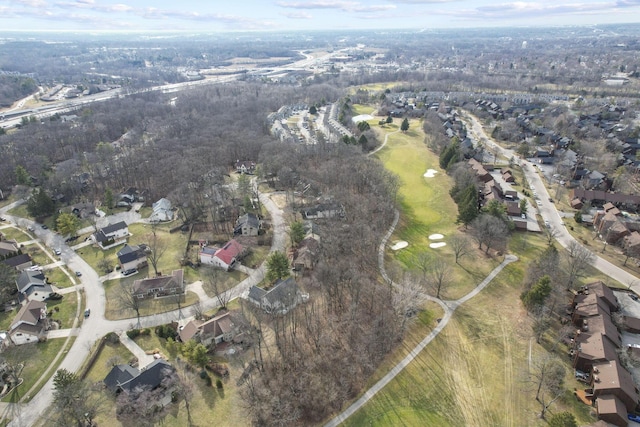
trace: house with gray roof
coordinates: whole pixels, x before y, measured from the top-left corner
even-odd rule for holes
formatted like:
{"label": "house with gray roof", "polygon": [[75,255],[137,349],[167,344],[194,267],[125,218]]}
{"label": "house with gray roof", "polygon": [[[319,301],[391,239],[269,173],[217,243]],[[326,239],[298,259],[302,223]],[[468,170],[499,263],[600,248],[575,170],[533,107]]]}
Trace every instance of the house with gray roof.
{"label": "house with gray roof", "polygon": [[174,213],[171,202],[165,198],[161,198],[152,205],[153,211],[149,218],[149,221],[154,222],[163,222],[170,221],[174,219]]}
{"label": "house with gray roof", "polygon": [[258,236],[261,226],[261,222],[257,215],[251,213],[247,213],[237,218],[236,225],[234,229],[234,235],[253,236]]}
{"label": "house with gray roof", "polygon": [[47,284],[44,274],[40,271],[28,270],[23,270],[16,279],[16,284],[18,291],[25,298],[30,301],[34,300],[39,301],[45,301],[53,292],[51,285]]}
{"label": "house with gray roof", "polygon": [[174,270],[171,275],[148,278],[134,281],[133,286],[133,293],[138,299],[153,298],[185,293],[185,289],[183,275],[183,269]]}
{"label": "house with gray roof", "polygon": [[308,300],[309,295],[302,292],[293,278],[288,278],[284,280],[278,279],[272,288],[268,290],[254,286],[250,288],[247,299],[254,304],[258,306],[268,313],[286,314],[290,310],[300,303]]}
{"label": "house with gray roof", "polygon": [[32,257],[28,254],[19,254],[21,255],[14,256],[3,260],[2,262],[6,265],[19,271],[22,271],[32,266]]}
{"label": "house with gray roof", "polygon": [[114,393],[136,394],[146,390],[153,391],[158,391],[156,403],[164,406],[171,402],[171,396],[172,388],[170,384],[170,378],[175,374],[175,368],[166,361],[162,359],[157,359],[143,369],[139,370],[128,365],[120,365],[114,366],[107,376],[104,378],[103,382],[108,389]]}
{"label": "house with gray roof", "polygon": [[121,250],[117,252],[118,261],[122,272],[126,272],[148,266],[147,259],[146,245],[130,245],[126,244]]}
{"label": "house with gray roof", "polygon": [[16,345],[20,345],[30,343],[36,343],[43,339],[48,328],[47,312],[46,303],[33,300],[26,303],[19,311],[10,326],[8,334],[12,342]]}
{"label": "house with gray roof", "polygon": [[96,243],[103,249],[108,249],[116,246],[120,244],[125,243],[127,238],[130,235],[127,224],[123,221],[121,221],[113,224],[110,224],[96,232],[92,236],[92,240]]}

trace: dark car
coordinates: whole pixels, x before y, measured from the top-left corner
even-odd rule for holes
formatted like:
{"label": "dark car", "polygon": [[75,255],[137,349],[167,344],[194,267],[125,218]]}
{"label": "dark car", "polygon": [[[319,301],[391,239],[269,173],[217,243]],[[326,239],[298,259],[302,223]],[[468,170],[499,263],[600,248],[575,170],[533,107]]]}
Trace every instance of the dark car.
{"label": "dark car", "polygon": [[47,228],[48,230],[48,226],[45,224],[44,223],[41,227],[41,228],[46,230]]}
{"label": "dark car", "polygon": [[83,274],[79,271],[76,271],[75,274],[77,277],[81,277],[82,275]]}
{"label": "dark car", "polygon": [[70,242],[74,241],[78,239],[78,236],[72,236],[70,237],[66,239],[65,238],[65,242]]}
{"label": "dark car", "polygon": [[86,318],[90,316],[90,310],[88,307],[84,312],[84,317]]}
{"label": "dark car", "polygon": [[628,419],[635,422],[640,422],[640,415],[628,413]]}
{"label": "dark car", "polygon": [[639,300],[638,296],[632,293],[630,293],[629,296],[632,300],[637,301]]}

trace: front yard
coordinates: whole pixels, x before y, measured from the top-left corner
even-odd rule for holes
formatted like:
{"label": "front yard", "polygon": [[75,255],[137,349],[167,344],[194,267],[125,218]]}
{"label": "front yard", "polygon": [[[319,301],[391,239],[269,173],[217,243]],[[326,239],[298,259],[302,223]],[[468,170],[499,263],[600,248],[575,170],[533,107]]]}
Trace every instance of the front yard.
{"label": "front yard", "polygon": [[[135,275],[125,278],[112,280],[104,282],[104,286],[106,298],[105,318],[109,320],[135,319],[136,315],[135,311],[127,307],[120,297],[118,296],[123,293],[123,286],[127,286],[135,280],[144,276]],[[140,315],[145,316],[177,310],[177,298],[173,296],[159,298],[142,300],[140,311]],[[187,292],[187,294],[182,296],[181,307],[186,315],[189,309],[187,307],[198,301],[198,297],[195,293]]]}

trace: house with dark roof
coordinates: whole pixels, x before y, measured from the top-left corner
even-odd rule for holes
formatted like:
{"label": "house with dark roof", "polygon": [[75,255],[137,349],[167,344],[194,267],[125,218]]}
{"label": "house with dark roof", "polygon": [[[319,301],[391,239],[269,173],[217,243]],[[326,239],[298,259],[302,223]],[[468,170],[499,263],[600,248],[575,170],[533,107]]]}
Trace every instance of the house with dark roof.
{"label": "house with dark roof", "polygon": [[136,280],[133,284],[133,293],[138,299],[155,298],[185,293],[183,274],[183,269],[178,270],[174,270],[170,276],[161,276]]}
{"label": "house with dark roof", "polygon": [[103,249],[109,249],[125,242],[129,234],[128,225],[123,221],[109,225],[92,234],[92,240],[96,243]]}
{"label": "house with dark roof", "polygon": [[145,245],[125,245],[121,250],[117,252],[118,261],[122,272],[137,270],[147,266],[147,254]]}
{"label": "house with dark roof", "polygon": [[115,393],[136,394],[146,390],[159,392],[154,403],[164,406],[170,403],[172,390],[171,379],[175,372],[175,368],[163,359],[157,359],[141,370],[133,368],[128,365],[115,365],[103,381],[105,385],[111,392]]}
{"label": "house with dark roof", "polygon": [[139,374],[139,370],[127,364],[115,365],[104,379],[103,382],[109,391],[113,393],[117,393],[121,385],[128,382]]}
{"label": "house with dark roof", "polygon": [[261,308],[265,311],[269,313],[285,314],[292,309],[298,304],[307,301],[309,296],[301,292],[297,284],[292,277],[285,280],[278,279],[272,288],[267,291],[256,286],[251,287],[248,294],[248,300]]}
{"label": "house with dark roof", "polygon": [[204,246],[200,250],[199,255],[201,263],[213,266],[227,271],[233,268],[236,262],[240,261],[246,252],[242,245],[233,239],[220,248],[216,248]]}
{"label": "house with dark roof", "polygon": [[18,243],[14,240],[0,240],[0,258],[7,258],[13,256],[18,255],[20,250]]}
{"label": "house with dark roof", "polygon": [[179,332],[179,337],[182,342],[186,342],[194,338],[206,346],[213,344],[218,344],[222,342],[230,342],[234,337],[236,332],[236,328],[229,312],[225,312],[214,317],[206,321],[192,320],[185,325]]}
{"label": "house with dark roof", "polygon": [[320,219],[343,218],[345,215],[345,211],[343,206],[337,203],[321,203],[323,204],[318,204],[313,207],[310,207],[301,209],[301,213],[304,219]]}
{"label": "house with dark roof", "polygon": [[605,362],[594,364],[592,372],[591,381],[594,396],[597,400],[607,395],[616,396],[624,405],[627,411],[631,412],[635,411],[639,401],[638,394],[638,390],[635,385],[632,375],[623,367],[620,364],[616,357]]}
{"label": "house with dark roof", "polygon": [[243,161],[237,160],[235,164],[235,168],[237,173],[248,174],[252,174],[254,173],[256,168],[256,164],[254,161],[246,160]]}
{"label": "house with dark roof", "polygon": [[34,300],[26,303],[19,311],[10,325],[8,335],[12,342],[16,345],[20,345],[30,343],[36,343],[45,337],[48,326],[46,303]]}
{"label": "house with dark roof", "polygon": [[34,300],[39,301],[45,301],[53,292],[52,286],[48,284],[43,273],[39,271],[29,270],[23,270],[16,279],[16,285],[19,293],[25,298],[30,301]]}
{"label": "house with dark roof", "polygon": [[28,254],[19,254],[21,255],[14,256],[6,259],[1,262],[6,265],[19,271],[22,271],[32,266],[32,257]]}
{"label": "house with dark roof", "polygon": [[258,236],[261,226],[261,222],[257,215],[251,213],[247,213],[237,218],[236,225],[234,229],[234,235],[253,236]]}

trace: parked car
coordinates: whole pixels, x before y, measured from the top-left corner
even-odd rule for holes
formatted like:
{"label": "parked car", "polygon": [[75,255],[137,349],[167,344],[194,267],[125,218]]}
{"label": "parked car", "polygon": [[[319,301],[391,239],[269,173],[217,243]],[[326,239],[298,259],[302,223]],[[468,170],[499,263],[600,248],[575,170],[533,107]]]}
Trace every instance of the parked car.
{"label": "parked car", "polygon": [[59,249],[55,249],[55,255],[59,255],[57,256],[61,255],[61,250]]}
{"label": "parked car", "polygon": [[137,273],[137,269],[130,269],[122,272],[123,277],[124,276],[128,276],[131,275],[135,273]]}
{"label": "parked car", "polygon": [[0,217],[0,221],[4,222],[5,220],[6,222],[6,218],[4,217]]}
{"label": "parked car", "polygon": [[637,295],[633,293],[629,293],[629,297],[633,300],[636,301],[640,300],[639,299]]}
{"label": "parked car", "polygon": [[82,275],[83,274],[79,271],[76,271],[75,274],[77,277],[81,277]]}
{"label": "parked car", "polygon": [[579,370],[575,370],[575,378],[579,380],[580,381],[589,381],[590,374]]}
{"label": "parked car", "polygon": [[84,317],[86,318],[90,316],[90,310],[88,307],[84,312]]}
{"label": "parked car", "polygon": [[628,414],[628,419],[635,422],[639,422],[640,424],[640,415],[629,413]]}
{"label": "parked car", "polygon": [[47,228],[48,230],[48,226],[46,224],[42,224],[41,228],[46,230]]}
{"label": "parked car", "polygon": [[78,236],[72,236],[70,237],[66,239],[65,238],[65,242],[70,242],[74,241],[78,239]]}
{"label": "parked car", "polygon": [[28,225],[27,230],[31,232],[35,231],[34,227],[30,226],[29,227]]}

